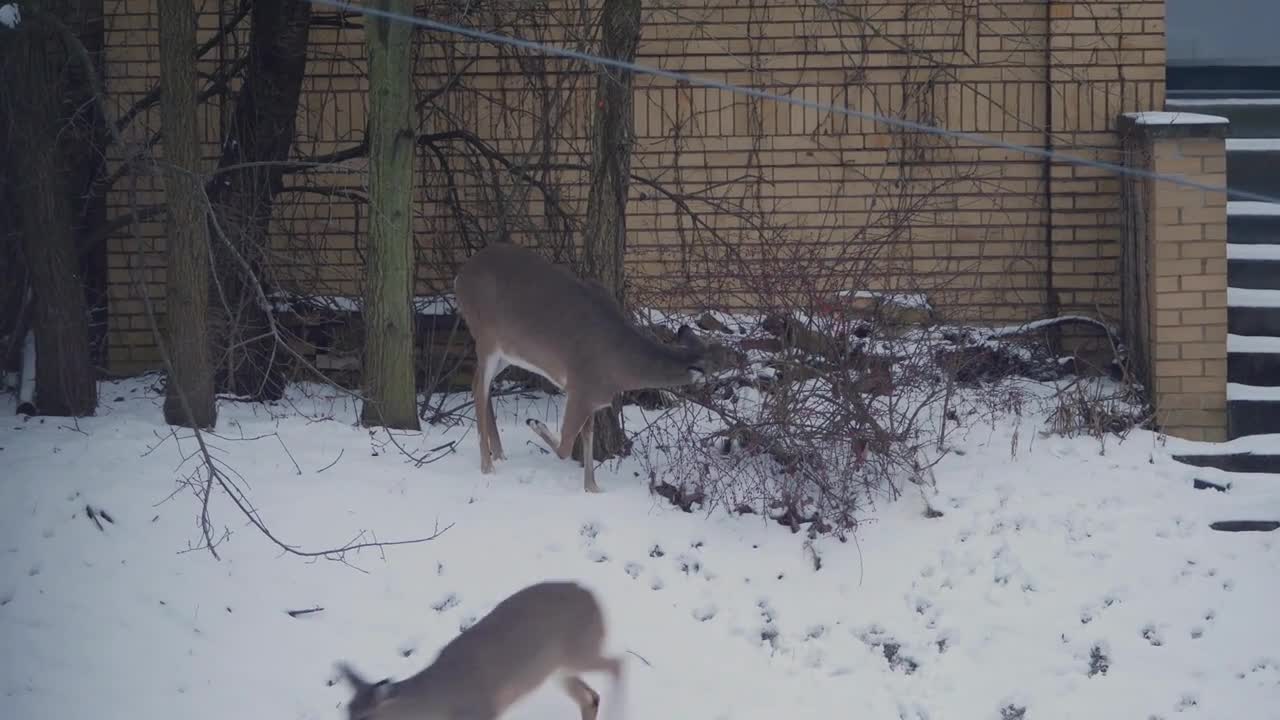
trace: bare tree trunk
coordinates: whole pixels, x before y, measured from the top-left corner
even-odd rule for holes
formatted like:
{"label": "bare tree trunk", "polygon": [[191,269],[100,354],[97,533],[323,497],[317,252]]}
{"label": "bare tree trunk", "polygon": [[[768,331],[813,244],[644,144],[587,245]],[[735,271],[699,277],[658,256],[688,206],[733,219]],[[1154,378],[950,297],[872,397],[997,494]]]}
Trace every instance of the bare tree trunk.
{"label": "bare tree trunk", "polygon": [[51,23],[67,24],[53,15],[41,18],[47,8],[35,5],[15,30],[7,30],[0,48],[0,99],[8,119],[5,141],[8,147],[11,190],[16,199],[23,249],[34,297],[32,316],[37,355],[35,403],[40,414],[66,416],[93,415],[97,402],[96,383],[90,357],[88,316],[73,223],[79,214],[72,200],[72,171],[92,159],[81,156],[84,149],[72,124],[79,106],[73,101],[77,90],[73,85],[79,73],[64,71],[71,55],[62,36]]}
{"label": "bare tree trunk", "polygon": [[[364,306],[365,350],[362,368],[365,399],[360,419],[363,425],[403,429],[420,429],[416,408],[413,344],[415,326],[412,301],[415,268],[411,205],[413,186],[412,164],[415,145],[410,24],[367,16],[366,25],[369,84],[370,207],[366,289]],[[414,10],[413,0],[378,0],[373,4],[380,10],[412,16]]]}
{"label": "bare tree trunk", "polygon": [[[585,274],[598,280],[625,306],[625,287],[626,211],[634,130],[632,72],[603,66],[598,71],[597,99],[593,123],[593,150],[591,180],[583,242],[582,264]],[[605,57],[629,62],[634,61],[641,35],[641,0],[604,0],[601,10],[601,54]],[[594,455],[598,460],[614,457],[626,452],[625,439],[618,408],[614,407],[595,413]],[[582,456],[580,442],[575,445],[574,457],[580,460]]]}
{"label": "bare tree trunk", "polygon": [[[221,227],[239,255],[251,266],[254,276],[267,288],[271,287],[265,262],[268,229],[275,196],[281,187],[283,171],[277,164],[287,159],[295,137],[295,126],[306,62],[311,5],[307,0],[252,0],[248,69],[236,103],[218,167],[238,167],[222,174],[208,191]],[[270,331],[270,324],[244,269],[219,238],[214,238],[216,279],[221,290],[212,293],[219,346],[226,353],[219,361],[219,387],[260,400],[276,400],[283,396],[287,358]]]}
{"label": "bare tree trunk", "polygon": [[167,424],[189,427],[211,428],[216,424],[217,410],[209,352],[207,303],[209,280],[209,245],[200,176],[200,133],[197,118],[197,81],[194,55],[195,41],[195,14],[190,0],[159,0],[160,83],[164,90],[160,102],[165,167],[165,198],[168,205],[166,327],[171,364],[163,410]]}

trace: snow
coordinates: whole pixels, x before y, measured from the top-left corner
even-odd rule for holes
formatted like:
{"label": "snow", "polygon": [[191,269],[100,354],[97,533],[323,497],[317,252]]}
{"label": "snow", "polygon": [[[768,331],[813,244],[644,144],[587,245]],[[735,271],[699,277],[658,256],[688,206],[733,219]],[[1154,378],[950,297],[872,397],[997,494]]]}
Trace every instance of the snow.
{"label": "snow", "polygon": [[1268,244],[1237,244],[1227,244],[1227,259],[1232,260],[1267,260],[1280,261],[1280,245]]}
{"label": "snow", "polygon": [[1195,125],[1218,124],[1228,124],[1229,120],[1225,117],[1183,112],[1171,112],[1149,111],[1125,113],[1126,117],[1133,118],[1140,125]]}
{"label": "snow", "polygon": [[[281,291],[272,294],[270,298],[273,302],[272,312],[287,312],[293,309],[291,303],[302,302],[335,312],[350,313],[360,312],[363,304],[363,298],[350,296],[332,296],[310,295],[305,296]],[[443,295],[419,296],[414,298],[414,306],[418,315],[431,316],[452,314],[456,308],[452,293]]]}
{"label": "snow", "polygon": [[10,29],[16,28],[21,23],[21,17],[20,10],[17,4],[10,3],[8,4],[0,5],[0,24]]}
{"label": "snow", "polygon": [[[102,383],[100,415],[80,420],[12,417],[12,397],[0,398],[0,575],[0,643],[13,661],[0,664],[5,717],[80,720],[253,717],[312,720],[345,717],[348,687],[328,684],[343,659],[368,676],[401,679],[421,669],[445,642],[516,589],[547,578],[574,578],[599,593],[610,621],[610,651],[626,654],[629,717],[759,720],[778,718],[1000,718],[1008,706],[1025,707],[1027,718],[1251,717],[1280,703],[1280,625],[1274,622],[1274,599],[1280,591],[1280,533],[1216,533],[1207,527],[1214,520],[1280,518],[1280,485],[1244,480],[1228,494],[1192,490],[1192,478],[1206,472],[1171,461],[1172,440],[1137,429],[1123,441],[1041,436],[1047,406],[1030,400],[1018,414],[967,422],[951,453],[935,469],[936,488],[912,487],[895,503],[880,503],[853,543],[822,537],[807,547],[809,540],[759,516],[729,517],[718,511],[685,513],[649,493],[633,459],[597,469],[602,495],[581,492],[581,467],[549,457],[532,442],[524,417],[555,418],[559,402],[532,395],[495,399],[507,456],[493,475],[481,475],[472,423],[395,436],[413,452],[456,441],[457,452],[419,468],[386,445],[386,434],[359,428],[354,404],[326,390],[297,388],[277,407],[221,402],[215,453],[240,474],[263,518],[279,536],[308,550],[343,543],[364,530],[391,541],[453,526],[432,542],[351,554],[346,562],[311,562],[281,554],[217,496],[209,513],[231,533],[218,560],[190,548],[200,505],[188,490],[175,493],[176,467],[192,441],[168,438],[151,378]],[[550,683],[507,713],[512,720],[577,717],[571,702]],[[84,514],[87,505],[111,514],[101,531]],[[921,496],[944,516],[924,517]],[[1031,400],[1047,395],[1043,386],[1027,384]],[[294,619],[286,610],[324,608]],[[1104,656],[1107,673],[1089,676]],[[603,677],[585,677],[603,693]]]}
{"label": "snow", "polygon": [[1018,325],[1012,325],[999,328],[994,328],[984,334],[991,339],[997,339],[1026,333],[1032,331],[1073,322],[1092,324],[1105,329],[1114,334],[1105,324],[1095,318],[1076,315],[1064,315],[1032,321]]}
{"label": "snow", "polygon": [[1226,151],[1251,152],[1273,152],[1280,151],[1280,139],[1274,138],[1226,138]]}
{"label": "snow", "polygon": [[856,291],[842,291],[836,294],[841,297],[851,297],[855,299],[863,299],[874,300],[904,308],[927,310],[931,309],[927,296],[922,293],[895,293],[865,290]]}
{"label": "snow", "polygon": [[1280,216],[1280,203],[1271,203],[1252,201],[1228,201],[1227,206],[1227,212],[1228,216]]}
{"label": "snow", "polygon": [[1229,288],[1227,292],[1227,303],[1229,307],[1249,307],[1272,308],[1280,307],[1280,290],[1253,289]]}
{"label": "snow", "polygon": [[1280,448],[1280,434],[1264,434],[1239,437],[1225,442],[1211,442],[1187,440],[1170,436],[1164,439],[1165,447],[1169,453],[1177,455],[1200,454],[1277,454],[1277,448]]}
{"label": "snow", "polygon": [[1280,353],[1280,337],[1260,336],[1250,336],[1229,334],[1227,340],[1228,352],[1245,353]]}
{"label": "snow", "polygon": [[[1266,386],[1255,386],[1236,383],[1227,383],[1227,400],[1242,400],[1276,402],[1280,402],[1280,387]],[[1274,449],[1280,450],[1280,446]]]}
{"label": "snow", "polygon": [[1280,105],[1280,98],[1194,98],[1190,99],[1170,99],[1166,101],[1166,106],[1185,106],[1189,107],[1206,106],[1269,106]]}

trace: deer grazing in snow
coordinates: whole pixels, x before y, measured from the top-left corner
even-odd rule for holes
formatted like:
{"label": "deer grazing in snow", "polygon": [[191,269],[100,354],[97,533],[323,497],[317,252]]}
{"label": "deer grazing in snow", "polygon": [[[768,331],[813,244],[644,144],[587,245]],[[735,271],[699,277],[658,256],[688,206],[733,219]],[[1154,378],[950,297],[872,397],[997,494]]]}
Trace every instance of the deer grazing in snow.
{"label": "deer grazing in snow", "polygon": [[666,345],[644,334],[629,322],[616,300],[601,284],[578,278],[570,270],[547,261],[531,250],[508,244],[494,244],[476,253],[462,266],[454,282],[459,310],[474,340],[477,359],[472,385],[483,474],[493,473],[493,461],[505,459],[490,396],[490,383],[506,366],[513,365],[541,375],[560,388],[566,397],[559,437],[538,420],[530,418],[525,422],[562,460],[570,457],[576,437],[582,438],[585,492],[600,492],[593,473],[593,412],[610,406],[617,395],[630,390],[670,388],[695,382],[705,374],[710,348],[687,326],[680,327],[674,344]]}
{"label": "deer grazing in snow", "polygon": [[348,720],[497,720],[510,706],[558,674],[561,686],[580,708],[582,720],[596,720],[601,698],[577,673],[602,672],[609,674],[615,699],[623,686],[622,660],[602,655],[605,632],[603,612],[593,593],[572,582],[543,582],[521,589],[498,604],[492,611],[445,646],[431,664],[417,674],[397,682],[385,679],[369,683],[344,662],[338,665],[339,672],[354,687],[354,695],[348,706]]}

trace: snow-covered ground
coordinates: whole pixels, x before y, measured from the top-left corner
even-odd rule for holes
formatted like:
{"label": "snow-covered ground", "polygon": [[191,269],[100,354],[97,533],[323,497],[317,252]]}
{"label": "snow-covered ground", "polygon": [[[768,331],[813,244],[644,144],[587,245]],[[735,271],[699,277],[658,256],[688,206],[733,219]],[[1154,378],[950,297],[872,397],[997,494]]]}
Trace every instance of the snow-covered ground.
{"label": "snow-covered ground", "polygon": [[[0,404],[0,605],[0,718],[112,720],[341,718],[351,692],[335,680],[334,662],[344,658],[368,676],[404,678],[427,664],[441,645],[515,589],[548,578],[574,578],[599,592],[609,614],[612,649],[628,653],[628,707],[631,718],[770,720],[781,718],[1033,718],[1280,718],[1280,533],[1217,533],[1207,525],[1220,519],[1280,519],[1280,478],[1236,476],[1229,494],[1192,489],[1192,476],[1221,480],[1221,474],[1178,465],[1158,436],[1136,430],[1125,441],[1042,437],[1043,413],[969,425],[936,471],[937,486],[879,506],[850,543],[822,537],[806,549],[806,537],[757,516],[685,513],[649,493],[633,461],[596,470],[605,494],[584,495],[580,467],[542,453],[523,417],[557,418],[555,401],[510,398],[498,405],[508,462],[482,477],[471,424],[398,437],[413,452],[458,440],[457,453],[419,467],[385,444],[387,436],[356,427],[354,410],[346,401],[296,397],[294,408],[222,403],[215,453],[238,472],[271,530],[305,550],[343,544],[363,530],[394,541],[453,526],[432,542],[349,555],[346,563],[283,556],[220,497],[209,508],[216,523],[231,532],[218,561],[197,549],[199,505],[188,490],[174,494],[181,456],[194,448],[166,437],[158,398],[143,379],[103,384],[101,416],[81,421],[14,417],[11,395]],[[508,718],[571,718],[578,710],[550,684],[513,709]],[[110,515],[100,531],[85,506]],[[925,518],[921,492],[943,516]],[[295,618],[285,611],[324,608]]]}

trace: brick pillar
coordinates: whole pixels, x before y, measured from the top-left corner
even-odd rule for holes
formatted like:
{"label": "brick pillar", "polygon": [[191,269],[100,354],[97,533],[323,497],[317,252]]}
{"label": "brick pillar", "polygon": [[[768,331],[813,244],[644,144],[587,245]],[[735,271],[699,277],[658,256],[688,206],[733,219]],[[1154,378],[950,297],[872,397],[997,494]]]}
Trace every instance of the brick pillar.
{"label": "brick pillar", "polygon": [[[1226,251],[1226,195],[1160,181],[1129,177],[1123,185],[1127,225],[1122,261],[1122,310],[1126,340],[1134,367],[1147,385],[1160,429],[1173,436],[1197,440],[1219,441],[1226,440],[1227,274]],[[1226,118],[1182,113],[1130,113],[1121,116],[1118,125],[1129,165],[1217,186],[1226,185],[1225,137],[1228,125]]]}

